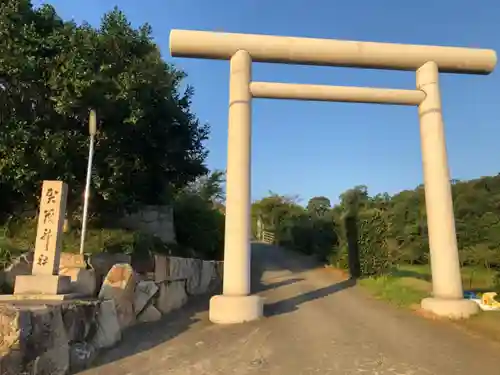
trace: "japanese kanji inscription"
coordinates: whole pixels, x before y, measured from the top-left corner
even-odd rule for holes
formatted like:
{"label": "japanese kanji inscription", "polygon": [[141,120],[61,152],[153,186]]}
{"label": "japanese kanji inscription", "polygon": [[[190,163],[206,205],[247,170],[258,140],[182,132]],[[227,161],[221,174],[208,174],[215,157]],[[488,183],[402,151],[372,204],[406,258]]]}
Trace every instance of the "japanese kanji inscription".
{"label": "japanese kanji inscription", "polygon": [[61,181],[44,181],[43,183],[38,222],[33,268],[32,275],[57,275],[59,266],[63,228],[66,208],[67,192],[67,185]]}

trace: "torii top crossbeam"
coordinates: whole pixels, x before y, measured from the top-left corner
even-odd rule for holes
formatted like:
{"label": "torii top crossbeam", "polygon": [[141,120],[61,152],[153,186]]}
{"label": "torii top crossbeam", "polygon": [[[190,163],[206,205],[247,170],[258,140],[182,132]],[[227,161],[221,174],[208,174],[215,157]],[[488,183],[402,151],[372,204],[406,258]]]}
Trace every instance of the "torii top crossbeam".
{"label": "torii top crossbeam", "polygon": [[184,57],[229,60],[237,50],[245,50],[251,55],[254,62],[265,62],[348,67],[414,71],[427,62],[432,61],[438,65],[440,72],[468,74],[488,74],[493,71],[497,62],[497,56],[495,51],[488,49],[400,44],[336,40],[326,39],[231,33],[185,30],[173,29],[170,34],[170,52],[173,57]]}

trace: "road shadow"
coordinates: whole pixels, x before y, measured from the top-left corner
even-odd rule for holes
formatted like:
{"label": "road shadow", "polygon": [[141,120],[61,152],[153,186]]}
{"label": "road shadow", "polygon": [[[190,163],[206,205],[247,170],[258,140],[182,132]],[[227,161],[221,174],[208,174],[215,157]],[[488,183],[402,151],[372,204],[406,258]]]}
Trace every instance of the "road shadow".
{"label": "road shadow", "polygon": [[[269,245],[255,242],[252,246],[252,292],[257,293],[276,289],[280,287],[294,284],[307,280],[303,277],[299,274],[314,270],[324,269],[324,264],[320,263],[315,257],[302,254],[273,245]],[[266,317],[289,313],[297,310],[301,304],[326,297],[332,294],[356,285],[356,278],[351,277],[349,279],[336,282],[326,287],[306,292],[286,299],[264,305],[264,313]],[[268,272],[275,272],[279,274],[283,273],[285,279],[272,283],[272,279],[265,278],[264,274]]]}
{"label": "road shadow", "polygon": [[260,277],[266,271],[288,271],[292,273],[300,273],[324,267],[314,256],[303,254],[293,250],[289,250],[279,246],[255,242],[252,242],[252,276]]}
{"label": "road shadow", "polygon": [[[99,370],[99,367],[106,365],[151,349],[168,341],[188,330],[194,324],[200,321],[197,315],[208,310],[209,302],[212,295],[221,293],[220,286],[216,291],[200,296],[193,297],[181,308],[164,315],[160,321],[148,323],[141,323],[124,331],[122,339],[115,347],[100,352],[98,356],[92,364],[86,371]],[[78,375],[79,371],[71,373]]]}
{"label": "road shadow", "polygon": [[265,284],[261,282],[259,283],[255,283],[255,287],[253,288],[253,292],[256,293],[263,292],[269,290],[273,290],[283,286],[286,286],[294,284],[301,281],[306,280],[303,278],[291,278],[293,279],[288,279],[280,281],[273,283],[267,283]]}
{"label": "road shadow", "polygon": [[351,279],[344,280],[326,287],[308,292],[283,300],[273,303],[264,305],[264,315],[267,317],[289,313],[297,310],[301,304],[326,297],[335,293],[354,286],[356,285],[356,279],[350,278]]}
{"label": "road shadow", "polygon": [[[163,316],[160,321],[151,323],[142,323],[128,329],[124,333],[121,342],[116,346],[110,349],[102,351],[91,366],[85,370],[85,374],[90,373],[102,374],[106,373],[106,367],[101,367],[151,349],[172,339],[189,330],[191,326],[200,321],[200,314],[208,310],[210,297],[221,292],[221,284],[214,291],[208,294],[190,299],[188,303],[181,308]],[[252,246],[252,293],[263,293],[287,286],[305,281],[301,273],[317,269],[325,268],[316,258],[283,249],[277,246],[255,243]],[[325,297],[339,291],[355,285],[355,279],[348,279],[326,287],[311,291],[283,300],[269,304],[265,306],[265,316],[269,317],[296,311],[302,303]],[[277,275],[275,283],[272,276],[263,281],[262,277],[265,271],[275,271]]]}

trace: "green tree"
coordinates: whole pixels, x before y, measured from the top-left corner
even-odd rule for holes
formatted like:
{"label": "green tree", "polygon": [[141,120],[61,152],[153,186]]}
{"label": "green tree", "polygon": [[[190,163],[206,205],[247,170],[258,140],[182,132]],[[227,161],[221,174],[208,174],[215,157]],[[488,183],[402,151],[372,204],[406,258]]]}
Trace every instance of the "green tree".
{"label": "green tree", "polygon": [[0,107],[2,131],[0,135],[0,193],[3,197],[1,211],[18,210],[23,203],[35,204],[42,179],[61,179],[68,183],[70,189],[68,209],[76,212],[80,206],[86,170],[88,134],[86,121],[90,107],[96,109],[99,121],[92,184],[92,210],[103,212],[113,212],[131,208],[138,204],[160,204],[171,199],[174,192],[207,172],[205,165],[206,151],[203,145],[209,130],[208,126],[200,123],[191,110],[192,87],[181,90],[185,74],[162,60],[159,50],[152,39],[150,26],[132,27],[123,13],[116,9],[104,15],[99,28],[62,21],[50,5],[35,8],[26,0],[12,0],[0,3]]}
{"label": "green tree", "polygon": [[216,206],[223,203],[225,199],[225,190],[224,186],[225,182],[225,172],[220,170],[215,170],[207,174],[199,177],[193,182],[189,184],[183,191],[199,195],[203,200],[212,202]]}
{"label": "green tree", "polygon": [[225,217],[217,205],[222,204],[223,196],[224,172],[216,170],[199,178],[195,181],[187,186],[178,193],[174,202],[174,218],[177,242],[183,247],[192,250],[191,256],[200,257],[206,259],[222,259],[223,255],[224,239],[224,223]]}
{"label": "green tree", "polygon": [[[338,241],[333,214],[329,211],[322,211],[320,205],[313,208],[315,203],[321,203],[323,207],[327,208],[327,203],[323,200],[318,199],[309,205],[309,210],[304,209],[298,202],[297,197],[282,196],[271,192],[269,196],[264,198],[252,204],[253,229],[256,228],[255,222],[260,218],[264,225],[265,229],[274,231],[277,242],[282,245],[310,255],[314,255],[322,260],[328,259],[336,249]],[[319,207],[319,211],[315,210]],[[319,212],[320,216],[316,215]]]}
{"label": "green tree", "polygon": [[[359,185],[341,194],[339,203],[327,211],[324,216],[317,216],[317,207],[327,207],[326,200],[321,197],[311,198],[306,210],[297,204],[292,205],[276,193],[254,204],[251,212],[261,215],[267,222],[268,228],[278,228],[280,243],[308,254],[315,254],[335,265],[356,271],[357,266],[360,275],[378,275],[386,271],[394,264],[429,264],[429,246],[425,200],[425,191],[422,184],[413,190],[406,190],[392,196],[386,193],[369,196],[367,186]],[[500,271],[500,174],[467,181],[452,180],[452,191],[460,261],[462,266],[471,266]],[[328,232],[334,234],[323,243],[321,237]]]}
{"label": "green tree", "polygon": [[317,196],[319,197],[314,197],[310,199],[307,205],[307,211],[314,215],[318,217],[321,217],[325,215],[331,208],[331,204],[330,200],[326,197],[322,196]]}
{"label": "green tree", "polygon": [[360,209],[362,209],[366,207],[369,201],[368,188],[364,185],[358,185],[353,188],[346,191],[340,195],[340,202],[339,206],[341,211],[345,214],[349,215],[356,212]]}
{"label": "green tree", "polygon": [[303,213],[304,209],[297,203],[298,199],[297,197],[285,196],[270,192],[269,196],[254,202],[251,207],[252,217],[252,221],[256,222],[258,218],[261,218],[265,229],[271,231],[279,231],[285,220],[289,217]]}

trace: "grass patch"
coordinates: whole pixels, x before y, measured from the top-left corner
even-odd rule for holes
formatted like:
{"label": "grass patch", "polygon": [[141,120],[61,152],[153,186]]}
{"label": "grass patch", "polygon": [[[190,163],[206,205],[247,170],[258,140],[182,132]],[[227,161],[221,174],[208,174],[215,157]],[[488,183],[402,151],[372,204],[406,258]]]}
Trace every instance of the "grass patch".
{"label": "grass patch", "polygon": [[[17,221],[3,227],[0,236],[0,246],[15,254],[27,251],[34,248],[36,237],[37,222],[33,219]],[[85,244],[85,252],[91,253],[101,251],[104,249],[112,249],[117,246],[124,246],[133,243],[135,232],[122,229],[111,229],[89,228],[87,232]],[[62,251],[71,253],[75,253],[79,251],[81,230],[78,228],[63,234],[62,245]],[[125,252],[132,249],[124,249]]]}
{"label": "grass patch", "polygon": [[[493,279],[495,275],[494,271],[481,267],[462,267],[461,272],[462,278],[462,282],[464,290],[476,290],[491,289],[494,284]],[[431,283],[431,271],[429,265],[400,265],[391,272],[391,275],[399,277],[408,277],[427,281]]]}
{"label": "grass patch", "polygon": [[[150,252],[162,253],[172,255],[182,255],[186,250],[178,246],[164,244],[158,238],[135,231],[128,230],[117,228],[95,228],[89,227],[86,237],[85,246],[85,253],[107,252],[131,254],[144,254]],[[9,263],[11,258],[28,251],[34,249],[35,245],[37,224],[36,220],[31,219],[20,221],[12,222],[0,228],[0,270]],[[62,245],[62,252],[75,253],[79,252],[81,231],[79,227],[63,234]]]}
{"label": "grass patch", "polygon": [[423,298],[428,295],[428,292],[421,287],[412,287],[408,282],[407,278],[403,278],[395,276],[389,275],[376,278],[368,278],[360,280],[360,284],[368,290],[377,298],[386,300],[398,306],[405,307],[409,307],[414,304],[419,302]]}
{"label": "grass patch", "polygon": [[[422,298],[430,295],[432,290],[430,266],[414,266],[404,265],[396,268],[388,275],[376,278],[367,278],[360,281],[360,284],[374,296],[401,307],[411,307],[418,306]],[[500,312],[483,312],[469,319],[453,322],[463,328],[480,335],[495,340],[500,341]],[[463,267],[462,270],[462,280],[464,290],[469,290],[488,291],[495,290],[494,283],[494,272],[484,268]]]}
{"label": "grass patch", "polygon": [[[413,304],[419,304],[420,300],[431,293],[432,289],[430,267],[426,265],[402,265],[392,270],[389,275],[376,278],[366,278],[359,282],[376,297],[382,299],[389,301],[399,306],[410,306]],[[493,281],[494,272],[483,268],[464,267],[462,270],[462,280],[464,290],[495,290]]]}

